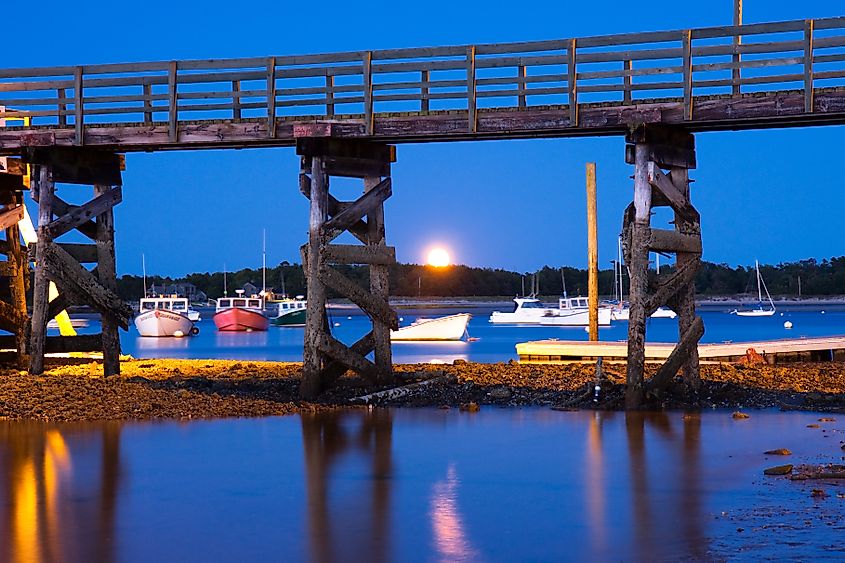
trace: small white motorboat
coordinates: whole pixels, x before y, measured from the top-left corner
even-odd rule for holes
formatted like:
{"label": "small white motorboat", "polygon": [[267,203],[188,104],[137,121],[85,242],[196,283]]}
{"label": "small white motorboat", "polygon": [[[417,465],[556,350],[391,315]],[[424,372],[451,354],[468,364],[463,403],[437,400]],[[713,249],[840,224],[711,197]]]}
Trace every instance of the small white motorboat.
{"label": "small white motorboat", "polygon": [[466,335],[466,328],[471,316],[468,312],[453,315],[429,319],[419,319],[408,326],[402,327],[395,331],[390,330],[391,341],[459,341]]}
{"label": "small white motorboat", "polygon": [[489,318],[489,322],[499,324],[505,323],[518,324],[539,324],[542,318],[558,314],[558,309],[553,308],[545,305],[533,296],[527,297],[518,297],[514,299],[515,307],[512,312],[504,312],[494,311]]}
{"label": "small white motorboat", "polygon": [[[545,326],[589,326],[589,311],[588,298],[582,297],[575,297],[573,298],[563,297],[559,299],[559,306],[554,315],[548,315],[540,318],[539,324]],[[599,307],[598,312],[598,322],[599,326],[609,326],[611,322],[611,309],[608,307]]]}
{"label": "small white motorboat", "polygon": [[194,335],[199,332],[188,315],[189,308],[187,298],[167,297],[157,297],[153,298],[143,298],[140,302],[140,312],[134,322],[141,336],[148,337],[165,337]]}

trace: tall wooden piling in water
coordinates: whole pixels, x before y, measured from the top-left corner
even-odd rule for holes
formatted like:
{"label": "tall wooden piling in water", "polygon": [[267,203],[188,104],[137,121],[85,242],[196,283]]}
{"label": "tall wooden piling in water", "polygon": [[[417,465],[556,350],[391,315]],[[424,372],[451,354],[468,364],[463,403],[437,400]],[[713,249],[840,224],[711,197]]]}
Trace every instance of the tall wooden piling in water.
{"label": "tall wooden piling in water", "polygon": [[[388,267],[395,262],[395,249],[386,245],[383,203],[392,193],[390,168],[395,159],[394,147],[379,143],[335,139],[330,136],[320,137],[313,136],[326,130],[303,127],[297,143],[297,152],[301,158],[300,189],[310,200],[309,241],[302,248],[302,259],[306,274],[308,304],[304,346],[303,378],[299,394],[304,398],[314,398],[350,368],[375,385],[392,381],[392,361],[389,330],[398,328],[398,317],[388,304]],[[372,330],[353,345],[347,346],[332,336],[330,323],[326,311],[328,289],[349,299],[366,313],[372,321]],[[340,201],[330,194],[330,180],[331,176],[357,178],[363,180],[363,194],[354,201]],[[369,288],[361,288],[335,268],[334,264],[367,264],[370,270]],[[333,240],[346,231],[350,233],[363,245],[332,244]],[[365,357],[374,351],[374,363]]]}
{"label": "tall wooden piling in water", "polygon": [[[634,166],[634,200],[625,211],[623,222],[623,249],[630,276],[630,313],[629,322],[626,407],[637,408],[642,404],[646,394],[659,394],[681,369],[688,387],[695,391],[699,385],[697,344],[704,332],[703,320],[695,315],[694,292],[694,278],[700,266],[702,251],[699,214],[691,203],[688,170],[696,166],[694,139],[692,135],[680,128],[655,125],[639,126],[627,135],[626,161]],[[679,315],[679,343],[650,381],[644,382],[646,319],[662,305],[667,305]],[[670,272],[650,278],[648,264],[649,252],[674,253],[677,258],[675,268]],[[674,212],[674,230],[651,228],[651,210],[660,206],[670,206]]]}
{"label": "tall wooden piling in water", "polygon": [[597,207],[596,168],[595,163],[587,163],[586,168],[587,207],[588,241],[588,294],[589,316],[589,340],[598,341],[598,262]]}

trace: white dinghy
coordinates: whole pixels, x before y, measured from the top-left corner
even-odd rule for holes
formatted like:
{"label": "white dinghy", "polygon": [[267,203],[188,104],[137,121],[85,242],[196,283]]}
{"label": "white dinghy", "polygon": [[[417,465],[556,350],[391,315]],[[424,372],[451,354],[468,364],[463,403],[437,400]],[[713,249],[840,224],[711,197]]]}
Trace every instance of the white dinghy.
{"label": "white dinghy", "polygon": [[467,312],[452,315],[430,319],[419,319],[410,325],[399,329],[395,331],[391,330],[390,335],[392,341],[457,341],[462,339],[466,333],[466,328],[471,315]]}

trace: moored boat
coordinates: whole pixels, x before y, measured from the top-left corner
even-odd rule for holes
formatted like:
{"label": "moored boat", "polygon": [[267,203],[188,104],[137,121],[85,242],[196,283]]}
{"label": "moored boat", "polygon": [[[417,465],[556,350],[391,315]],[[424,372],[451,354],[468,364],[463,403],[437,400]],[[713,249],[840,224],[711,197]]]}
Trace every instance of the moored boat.
{"label": "moored boat", "polygon": [[[758,292],[758,307],[751,310],[739,310],[735,309],[730,313],[743,317],[764,317],[773,316],[776,311],[773,301],[764,282],[760,273],[758,260],[755,260],[755,264]],[[763,309],[762,290],[765,290],[770,305],[770,309]]]}
{"label": "moored boat", "polygon": [[466,335],[466,327],[471,317],[470,313],[460,313],[452,315],[430,319],[419,319],[406,327],[402,327],[395,331],[390,330],[391,341],[459,341]]}
{"label": "moored boat", "polygon": [[199,332],[192,321],[188,316],[189,307],[187,298],[163,297],[143,298],[140,302],[140,312],[136,317],[134,323],[141,336],[148,337],[165,337],[194,335]]}
{"label": "moored boat", "polygon": [[542,318],[552,316],[557,314],[558,309],[546,306],[537,299],[533,297],[518,297],[513,300],[515,304],[515,309],[511,312],[504,312],[494,311],[489,318],[489,322],[500,324],[539,324]]}
{"label": "moored boat", "polygon": [[263,299],[259,297],[253,297],[247,298],[243,296],[243,290],[237,290],[238,296],[234,298],[225,297],[217,300],[216,310],[213,320],[219,331],[267,331],[269,322],[263,310]]}
{"label": "moored boat", "polygon": [[[554,315],[545,316],[540,318],[539,324],[545,326],[589,326],[589,313],[588,298],[584,297],[563,297],[559,299],[559,306]],[[599,326],[609,326],[611,321],[611,309],[601,305],[598,309],[598,322]]]}
{"label": "moored boat", "polygon": [[285,327],[291,327],[304,326],[306,322],[306,316],[307,302],[302,296],[298,296],[294,299],[283,299],[269,304],[277,304],[277,315],[270,318],[271,325]]}

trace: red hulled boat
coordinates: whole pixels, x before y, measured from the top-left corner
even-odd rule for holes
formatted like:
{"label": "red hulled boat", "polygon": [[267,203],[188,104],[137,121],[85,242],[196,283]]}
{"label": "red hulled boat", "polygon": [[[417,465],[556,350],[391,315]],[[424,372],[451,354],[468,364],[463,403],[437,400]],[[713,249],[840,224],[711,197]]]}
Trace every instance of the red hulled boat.
{"label": "red hulled boat", "polygon": [[258,297],[244,298],[242,290],[238,290],[238,297],[218,299],[216,310],[213,320],[219,331],[268,331],[269,321],[263,310],[263,299]]}

